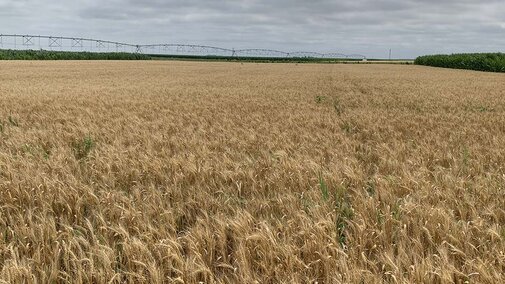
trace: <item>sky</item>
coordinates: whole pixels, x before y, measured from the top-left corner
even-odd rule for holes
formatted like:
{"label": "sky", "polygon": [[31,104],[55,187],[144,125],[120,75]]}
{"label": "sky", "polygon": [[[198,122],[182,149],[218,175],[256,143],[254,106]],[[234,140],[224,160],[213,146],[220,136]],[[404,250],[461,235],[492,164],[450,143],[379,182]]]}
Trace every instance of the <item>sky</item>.
{"label": "sky", "polygon": [[65,1],[43,0],[0,0],[0,34],[26,34],[83,37],[139,44],[172,43],[210,45],[228,48],[261,48],[276,49],[289,52],[300,51],[356,53],[365,55],[369,58],[387,58],[391,49],[393,58],[413,58],[424,54],[470,52],[505,52],[505,0],[256,0],[69,0]]}

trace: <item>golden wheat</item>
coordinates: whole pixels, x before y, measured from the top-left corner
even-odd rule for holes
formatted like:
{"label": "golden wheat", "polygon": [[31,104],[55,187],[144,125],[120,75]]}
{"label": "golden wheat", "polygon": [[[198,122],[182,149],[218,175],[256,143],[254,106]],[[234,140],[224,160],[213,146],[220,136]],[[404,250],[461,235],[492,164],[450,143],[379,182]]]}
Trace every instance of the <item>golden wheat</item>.
{"label": "golden wheat", "polygon": [[413,283],[499,283],[505,281],[505,75],[396,65],[321,65],[162,62],[0,62],[0,278],[3,283]]}

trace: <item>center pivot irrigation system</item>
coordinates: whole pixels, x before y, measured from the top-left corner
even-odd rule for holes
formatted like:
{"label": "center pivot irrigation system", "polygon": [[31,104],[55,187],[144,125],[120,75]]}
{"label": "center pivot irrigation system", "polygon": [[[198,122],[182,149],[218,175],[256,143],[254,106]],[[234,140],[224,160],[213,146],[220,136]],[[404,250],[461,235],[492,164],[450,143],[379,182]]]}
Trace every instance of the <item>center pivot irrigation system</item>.
{"label": "center pivot irrigation system", "polygon": [[52,36],[30,35],[6,34],[0,34],[0,49],[31,50],[75,51],[78,52],[118,52],[139,53],[152,55],[195,56],[248,57],[281,58],[308,58],[366,60],[365,55],[355,54],[331,53],[307,52],[290,52],[268,49],[242,49],[238,50],[204,45],[176,44],[155,44],[141,45],[86,38]]}

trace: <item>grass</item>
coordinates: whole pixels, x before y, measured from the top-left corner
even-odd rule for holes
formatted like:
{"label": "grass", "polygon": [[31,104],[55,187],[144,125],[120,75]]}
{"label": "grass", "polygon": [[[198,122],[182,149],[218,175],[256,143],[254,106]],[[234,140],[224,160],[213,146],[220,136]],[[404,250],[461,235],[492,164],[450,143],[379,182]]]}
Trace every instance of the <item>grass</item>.
{"label": "grass", "polygon": [[17,120],[11,116],[8,116],[8,121],[10,124],[11,125],[17,127],[19,126],[19,124]]}
{"label": "grass", "polygon": [[274,283],[503,283],[505,278],[505,218],[504,199],[505,129],[504,74],[428,68],[408,65],[256,64],[160,61],[131,62],[73,61],[11,61],[2,63],[0,91],[0,282],[7,283]]}
{"label": "grass", "polygon": [[324,201],[328,201],[329,197],[329,190],[327,185],[322,176],[320,174],[319,179],[319,185],[321,192],[322,197]]}
{"label": "grass", "polygon": [[341,246],[345,248],[347,241],[346,232],[346,228],[351,221],[353,214],[353,209],[349,203],[349,199],[347,191],[344,187],[338,187],[336,190],[335,197],[336,209],[335,207],[336,219],[336,228],[338,236],[338,242]]}
{"label": "grass", "polygon": [[95,143],[91,137],[87,136],[82,139],[77,141],[72,142],[72,146],[75,158],[78,160],[88,157],[88,156],[95,145]]}

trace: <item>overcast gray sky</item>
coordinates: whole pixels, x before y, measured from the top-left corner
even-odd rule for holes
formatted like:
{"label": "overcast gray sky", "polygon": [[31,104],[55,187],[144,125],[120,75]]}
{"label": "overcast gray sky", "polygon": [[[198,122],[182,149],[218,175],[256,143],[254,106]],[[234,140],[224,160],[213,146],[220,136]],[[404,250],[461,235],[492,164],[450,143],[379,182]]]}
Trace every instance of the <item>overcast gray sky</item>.
{"label": "overcast gray sky", "polygon": [[498,51],[505,52],[505,0],[316,0],[137,0],[71,0],[65,1],[43,0],[0,0],[0,33],[6,34],[11,33],[90,37],[99,39],[120,41],[138,44],[161,43],[181,43],[214,45],[229,48],[269,48],[287,51],[304,51],[358,53],[371,57],[387,57],[389,48],[393,49],[393,58],[412,58],[422,54],[464,52]]}

